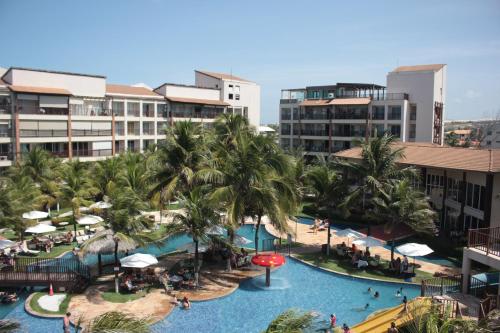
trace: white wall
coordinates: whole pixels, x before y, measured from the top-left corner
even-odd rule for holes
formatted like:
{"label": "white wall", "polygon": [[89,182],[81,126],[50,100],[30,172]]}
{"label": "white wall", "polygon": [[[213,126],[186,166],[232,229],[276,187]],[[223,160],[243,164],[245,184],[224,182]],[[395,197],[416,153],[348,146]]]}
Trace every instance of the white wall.
{"label": "white wall", "polygon": [[104,97],[105,93],[105,78],[76,75],[33,71],[16,69],[12,69],[5,78],[8,83],[14,85],[40,87],[45,87],[65,89],[69,91],[74,95],[78,96],[99,97]]}
{"label": "white wall", "polygon": [[[433,135],[434,105],[434,101],[445,103],[446,89],[446,65],[444,68],[436,72],[432,71],[396,72],[387,73],[387,93],[409,93],[409,103],[417,105],[416,136],[415,141],[420,142],[432,142]],[[443,120],[444,118],[444,110],[443,112]]]}
{"label": "white wall", "polygon": [[200,88],[196,87],[185,86],[167,85],[166,84],[154,91],[168,97],[192,98],[214,100],[220,100],[220,94],[219,90],[215,89]]}

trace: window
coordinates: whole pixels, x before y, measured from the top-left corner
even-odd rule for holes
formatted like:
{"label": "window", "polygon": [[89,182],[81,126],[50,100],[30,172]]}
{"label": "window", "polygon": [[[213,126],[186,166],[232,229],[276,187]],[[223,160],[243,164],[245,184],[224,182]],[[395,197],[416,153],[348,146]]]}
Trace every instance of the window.
{"label": "window", "polygon": [[416,124],[410,124],[409,134],[409,138],[411,139],[415,139],[416,135]]}
{"label": "window", "polygon": [[381,137],[383,136],[385,131],[384,126],[383,124],[375,124],[377,125],[372,125],[372,137]]}
{"label": "window", "polygon": [[391,134],[392,135],[396,137],[400,137],[401,131],[401,126],[399,125],[389,125],[389,130]]}
{"label": "window", "polygon": [[417,118],[417,106],[415,104],[411,104],[410,107],[410,119],[411,121],[415,121]]}
{"label": "window", "polygon": [[433,189],[443,189],[444,181],[444,177],[439,175],[427,174],[426,192],[427,196],[431,194]]}
{"label": "window", "polygon": [[235,94],[235,98],[236,100],[240,100],[240,95],[239,94]]}
{"label": "window", "polygon": [[233,85],[230,84],[228,87],[230,88],[228,90],[231,92],[233,92]]}
{"label": "window", "polygon": [[246,118],[248,118],[248,107],[244,107],[243,110],[243,116]]}
{"label": "window", "polygon": [[385,118],[385,106],[373,106],[372,111],[372,119],[375,120],[384,120]]}
{"label": "window", "polygon": [[236,85],[235,88],[235,93],[239,94],[240,92],[240,86]]}
{"label": "window", "polygon": [[485,200],[486,196],[486,190],[485,186],[482,186],[477,184],[467,183],[466,186],[466,205],[475,209],[482,210],[484,211]]}
{"label": "window", "polygon": [[290,120],[291,118],[291,109],[289,108],[282,108],[281,111],[281,119],[284,120]]}
{"label": "window", "polygon": [[460,192],[461,181],[452,178],[448,178],[447,191],[447,198],[461,203]]}
{"label": "window", "polygon": [[234,94],[230,93],[229,92],[228,99],[232,100],[233,99],[233,95]]}
{"label": "window", "polygon": [[399,106],[389,106],[389,110],[388,117],[389,120],[400,120],[401,118],[401,107]]}

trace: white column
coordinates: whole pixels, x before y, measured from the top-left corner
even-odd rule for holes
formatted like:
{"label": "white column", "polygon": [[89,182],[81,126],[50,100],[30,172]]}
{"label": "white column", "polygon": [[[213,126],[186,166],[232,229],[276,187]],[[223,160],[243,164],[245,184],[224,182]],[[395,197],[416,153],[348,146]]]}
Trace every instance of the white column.
{"label": "white column", "polygon": [[140,103],[139,124],[140,133],[139,131],[140,138],[139,141],[140,152],[143,152],[144,146],[143,139],[144,135],[143,130],[143,102],[142,100],[138,103]]}
{"label": "white column", "polygon": [[158,140],[157,135],[158,137],[157,129],[157,125],[158,109],[157,104],[158,106],[158,102],[155,101],[154,104],[154,133],[155,139],[154,137],[154,142],[156,145]]}
{"label": "white column", "polygon": [[124,127],[123,125],[124,131],[124,149],[127,150],[128,150],[128,104],[126,98],[124,101]]}

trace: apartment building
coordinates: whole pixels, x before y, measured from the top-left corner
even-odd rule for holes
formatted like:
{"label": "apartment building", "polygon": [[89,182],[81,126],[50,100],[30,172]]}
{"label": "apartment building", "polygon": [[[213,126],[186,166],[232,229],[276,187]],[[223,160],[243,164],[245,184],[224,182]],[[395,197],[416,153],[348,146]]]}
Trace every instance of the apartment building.
{"label": "apartment building", "polygon": [[280,102],[280,144],[285,149],[296,149],[300,147],[309,155],[327,155],[345,149],[350,149],[353,139],[361,139],[389,132],[404,142],[427,142],[443,144],[443,125],[446,85],[446,64],[433,65],[401,66],[388,73],[386,86],[369,83],[339,83],[323,86],[309,86],[305,88],[282,90]]}
{"label": "apartment building", "polygon": [[[500,149],[471,149],[442,146],[436,144],[414,143],[405,143],[401,142],[395,146],[404,148],[404,157],[397,162],[403,166],[413,166],[420,170],[420,187],[427,194],[434,209],[439,212],[439,229],[444,235],[461,239],[466,238],[468,229],[500,227]],[[351,149],[335,153],[336,157],[357,161],[361,160],[361,147]]]}
{"label": "apartment building", "polygon": [[[258,126],[260,114],[260,89],[257,84],[231,75],[210,72],[210,77],[203,82],[204,72],[196,72],[196,81],[203,85],[164,84],[154,90],[144,86],[134,86],[114,84],[107,84],[105,76],[12,67],[0,72],[0,167],[10,166],[15,159],[36,146],[41,146],[54,155],[69,159],[77,157],[84,161],[103,159],[125,151],[143,151],[164,138],[166,128],[175,121],[190,119],[210,127],[216,116],[226,112],[239,113],[247,116],[253,125]],[[227,91],[234,91],[232,96]],[[219,79],[212,76],[219,75]]]}

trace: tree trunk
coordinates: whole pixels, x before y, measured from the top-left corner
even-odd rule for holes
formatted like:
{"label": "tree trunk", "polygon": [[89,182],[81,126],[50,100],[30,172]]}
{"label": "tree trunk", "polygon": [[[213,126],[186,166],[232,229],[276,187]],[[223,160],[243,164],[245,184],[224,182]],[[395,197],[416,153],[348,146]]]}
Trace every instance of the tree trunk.
{"label": "tree trunk", "polygon": [[258,218],[255,228],[255,247],[256,255],[258,255],[259,243],[258,244],[259,238],[259,230],[261,222],[261,216],[259,213]]}
{"label": "tree trunk", "polygon": [[[231,245],[233,244],[234,240],[234,233],[232,229],[230,228],[228,228],[228,238]],[[227,266],[226,271],[231,272],[232,270],[231,263],[231,259],[230,255],[227,259]]]}
{"label": "tree trunk", "polygon": [[73,206],[72,210],[73,212],[72,216],[73,216],[74,235],[73,241],[76,242],[77,242],[77,238],[76,240],[77,234],[77,228],[76,223],[77,225],[76,216],[76,211]]}
{"label": "tree trunk", "polygon": [[329,215],[327,218],[328,221],[327,226],[327,241],[326,256],[328,257],[330,256],[330,252],[331,236],[331,228],[330,230],[331,222],[331,218]]}
{"label": "tree trunk", "polygon": [[393,235],[391,242],[391,263],[394,259],[395,243],[395,238]]}
{"label": "tree trunk", "polygon": [[115,262],[114,268],[115,278],[115,293],[119,293],[119,281],[118,274],[119,272],[117,268],[119,267],[118,264],[118,242],[116,239],[115,242],[114,254]]}
{"label": "tree trunk", "polygon": [[197,238],[194,239],[195,247],[195,253],[194,264],[195,286],[198,287],[199,285],[199,249],[198,251],[199,242]]}

